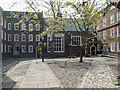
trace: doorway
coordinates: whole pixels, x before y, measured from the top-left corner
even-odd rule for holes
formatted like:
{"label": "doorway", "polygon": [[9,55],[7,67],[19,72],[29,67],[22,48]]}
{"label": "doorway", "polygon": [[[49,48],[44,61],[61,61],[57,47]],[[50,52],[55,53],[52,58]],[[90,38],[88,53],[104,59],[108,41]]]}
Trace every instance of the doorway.
{"label": "doorway", "polygon": [[14,46],[13,49],[13,54],[15,55],[19,55],[20,53],[20,47],[18,46]]}
{"label": "doorway", "polygon": [[90,48],[90,54],[92,55],[96,55],[96,48],[93,44]]}

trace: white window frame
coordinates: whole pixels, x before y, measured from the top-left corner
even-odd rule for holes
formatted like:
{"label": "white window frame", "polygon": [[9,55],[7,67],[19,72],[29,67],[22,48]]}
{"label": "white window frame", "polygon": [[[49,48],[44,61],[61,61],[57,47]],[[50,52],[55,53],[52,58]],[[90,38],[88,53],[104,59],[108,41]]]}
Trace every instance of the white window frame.
{"label": "white window frame", "polygon": [[36,41],[38,41],[39,43],[40,39],[40,35],[38,34],[36,34]]}
{"label": "white window frame", "polygon": [[120,21],[120,12],[118,12],[117,15],[117,21]]}
{"label": "white window frame", "polygon": [[4,22],[4,28],[6,28],[6,19]]}
{"label": "white window frame", "polygon": [[100,29],[100,21],[97,26],[97,29]]}
{"label": "white window frame", "polygon": [[107,26],[106,25],[106,19],[103,19],[103,27]]}
{"label": "white window frame", "polygon": [[[80,38],[79,44],[80,43],[79,45],[80,47],[82,43],[81,40],[81,36],[71,36],[72,41],[73,39],[73,37]],[[79,46],[74,44],[72,43],[75,43],[71,41],[71,46]],[[78,42],[78,41],[77,40],[77,42]]]}
{"label": "white window frame", "polygon": [[110,18],[110,24],[113,24],[115,21],[114,16],[113,14]]}
{"label": "white window frame", "polygon": [[[18,23],[14,23],[14,30],[19,30],[19,24]],[[16,29],[16,25],[18,25],[18,29]]]}
{"label": "white window frame", "polygon": [[[24,45],[22,45],[22,53],[25,53],[26,51],[26,46]],[[25,49],[24,50],[24,48],[25,48]]]}
{"label": "white window frame", "polygon": [[8,41],[11,41],[11,34],[8,34]]}
{"label": "white window frame", "polygon": [[106,31],[103,31],[103,39],[106,39]]}
{"label": "white window frame", "polygon": [[[115,51],[115,43],[111,43],[110,48],[112,53],[113,52]],[[112,47],[112,45],[113,45],[113,46]]]}
{"label": "white window frame", "polygon": [[[40,31],[40,24],[36,24],[36,31]],[[37,25],[39,28],[37,30]]]}
{"label": "white window frame", "polygon": [[[14,41],[19,41],[19,35],[20,34],[14,34]],[[16,39],[16,35],[18,38],[18,39]]]}
{"label": "white window frame", "polygon": [[33,34],[29,34],[29,41],[33,41]]}
{"label": "white window frame", "polygon": [[[55,37],[61,37],[60,41],[61,39],[61,44],[60,42],[61,46],[61,51],[55,51],[55,41],[54,44],[54,52],[57,53],[63,53],[65,50],[65,41],[64,34],[55,34]],[[47,37],[47,52],[50,52],[49,48],[50,50],[50,43],[52,36],[53,35],[48,34]],[[50,37],[50,42],[49,40]],[[58,45],[57,48],[59,47]],[[57,44],[56,43],[56,45],[57,45]]]}
{"label": "white window frame", "polygon": [[26,30],[26,24],[23,23],[21,26],[21,30]]}
{"label": "white window frame", "polygon": [[7,35],[5,31],[4,34],[4,40],[6,40]]}
{"label": "white window frame", "polygon": [[29,31],[32,31],[33,29],[33,24],[29,24]]}
{"label": "white window frame", "polygon": [[10,45],[8,45],[8,52],[12,52],[12,46]]}
{"label": "white window frame", "polygon": [[[30,53],[33,52],[33,46],[31,45],[29,45],[29,50]],[[30,49],[31,47],[32,49],[31,51]]]}
{"label": "white window frame", "polygon": [[3,20],[4,22],[2,15],[1,17],[1,26],[3,26]]}
{"label": "white window frame", "polygon": [[[21,40],[24,41],[26,41],[26,34],[22,34],[21,36]],[[25,37],[25,40],[24,39],[23,37]]]}
{"label": "white window frame", "polygon": [[117,37],[120,37],[120,32],[119,34],[120,30],[120,28],[119,30],[120,26],[118,26],[117,29]]}
{"label": "white window frame", "polygon": [[[113,27],[110,31],[110,35],[112,38],[115,37],[115,29]],[[112,29],[113,31],[113,37],[112,34]]]}
{"label": "white window frame", "polygon": [[11,23],[8,23],[8,30],[11,30]]}
{"label": "white window frame", "polygon": [[5,31],[1,30],[1,39],[5,39],[4,38],[3,35],[4,37],[4,32]]}
{"label": "white window frame", "polygon": [[120,42],[117,42],[117,50],[119,53],[120,49],[119,44]]}

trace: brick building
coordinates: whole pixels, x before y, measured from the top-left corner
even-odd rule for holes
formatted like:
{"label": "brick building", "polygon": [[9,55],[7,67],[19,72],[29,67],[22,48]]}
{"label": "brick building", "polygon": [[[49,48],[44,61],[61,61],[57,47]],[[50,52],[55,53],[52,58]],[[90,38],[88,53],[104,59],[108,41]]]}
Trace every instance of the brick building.
{"label": "brick building", "polygon": [[119,52],[120,54],[119,50],[120,52],[120,39],[119,41],[120,35],[120,10],[116,8],[113,9],[103,17],[98,20],[99,22],[97,29],[97,31],[101,39],[103,48],[103,52],[104,54],[113,55],[117,55]]}
{"label": "brick building", "polygon": [[[51,35],[47,35],[42,38],[40,37],[40,33],[44,30],[44,26],[43,22],[46,20],[43,17],[43,13],[35,13],[27,12],[9,11],[5,11],[1,10],[3,11],[0,14],[0,25],[1,37],[2,41],[1,48],[2,56],[3,58],[8,57],[37,57],[39,52],[38,49],[38,43],[43,41],[47,43],[47,47],[44,47],[44,54],[47,56],[49,56],[50,52],[50,45]],[[54,43],[54,53],[55,57],[66,57],[70,55],[71,54],[75,54],[76,56],[80,56],[80,50],[79,46],[81,42],[81,35],[85,36],[85,32],[78,33],[75,29],[74,25],[69,27],[70,21],[70,19],[66,19],[68,24],[68,26],[66,26],[66,31],[70,33],[70,35],[67,35],[65,32],[61,31],[60,32],[55,34]],[[99,52],[97,48],[97,40],[91,40],[89,41],[88,50],[89,54],[93,54],[95,55]],[[27,21],[27,18],[31,16],[30,15],[31,13],[32,17],[31,19]],[[19,22],[21,18],[22,20],[23,18],[23,22]],[[70,38],[73,38],[71,39],[75,42],[71,42]],[[35,22],[33,21],[34,19],[35,21]],[[82,52],[83,54],[85,53],[83,52]],[[35,14],[37,15],[32,15]],[[83,50],[84,52],[84,47]],[[61,13],[60,15],[62,15]]]}

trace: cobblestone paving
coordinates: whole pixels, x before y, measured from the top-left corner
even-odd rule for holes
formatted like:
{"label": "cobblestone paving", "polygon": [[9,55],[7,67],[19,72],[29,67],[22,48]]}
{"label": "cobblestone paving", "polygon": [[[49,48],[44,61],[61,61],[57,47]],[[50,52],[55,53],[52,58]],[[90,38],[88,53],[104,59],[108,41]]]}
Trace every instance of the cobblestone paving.
{"label": "cobblestone paving", "polygon": [[[110,69],[108,65],[104,59],[105,58],[97,57],[92,59],[94,60],[93,61],[91,67],[84,77],[83,76],[83,80],[82,84],[78,85],[78,88],[117,88],[117,86],[113,83],[112,78],[112,77],[116,77],[110,72]],[[116,81],[118,80],[114,81],[114,82],[118,82]]]}

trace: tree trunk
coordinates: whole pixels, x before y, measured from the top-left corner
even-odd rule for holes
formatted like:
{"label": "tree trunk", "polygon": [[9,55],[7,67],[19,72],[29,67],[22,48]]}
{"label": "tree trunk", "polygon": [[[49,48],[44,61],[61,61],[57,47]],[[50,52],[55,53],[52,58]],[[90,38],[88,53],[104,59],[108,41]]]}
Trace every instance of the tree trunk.
{"label": "tree trunk", "polygon": [[50,58],[54,58],[54,34],[53,34],[51,39],[50,50]]}
{"label": "tree trunk", "polygon": [[84,47],[80,46],[80,61],[78,62],[83,62],[83,49],[82,48]]}
{"label": "tree trunk", "polygon": [[85,47],[85,57],[88,57],[88,42],[86,40]]}

